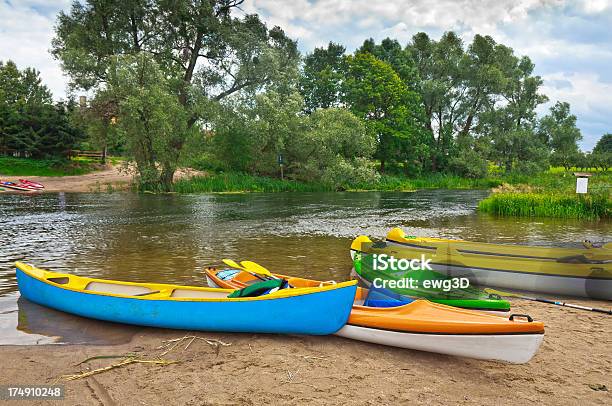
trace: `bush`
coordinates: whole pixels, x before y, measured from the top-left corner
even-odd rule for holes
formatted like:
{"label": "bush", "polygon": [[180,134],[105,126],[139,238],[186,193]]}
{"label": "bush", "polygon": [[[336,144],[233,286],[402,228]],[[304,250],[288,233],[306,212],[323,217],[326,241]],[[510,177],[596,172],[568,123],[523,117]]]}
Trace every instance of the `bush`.
{"label": "bush", "polygon": [[475,179],[486,177],[488,170],[488,161],[474,150],[464,150],[463,153],[458,156],[451,159],[449,165],[451,172],[464,177]]}

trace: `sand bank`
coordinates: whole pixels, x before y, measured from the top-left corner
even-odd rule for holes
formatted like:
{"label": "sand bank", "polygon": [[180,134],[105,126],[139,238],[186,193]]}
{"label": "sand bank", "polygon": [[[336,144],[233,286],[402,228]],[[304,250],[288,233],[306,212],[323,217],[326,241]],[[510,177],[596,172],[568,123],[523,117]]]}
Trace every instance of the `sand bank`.
{"label": "sand bank", "polygon": [[[39,176],[10,176],[0,174],[0,179],[7,180],[5,179],[16,180],[19,178],[23,178],[43,184],[46,192],[104,192],[110,190],[128,190],[134,178],[134,170],[126,170],[120,165],[108,165],[106,169],[82,175],[57,177]],[[175,180],[186,177],[190,177],[202,173],[188,168],[186,169],[179,169],[175,174]],[[12,191],[7,189],[7,193]]]}
{"label": "sand bank", "polygon": [[[144,359],[154,359],[165,351],[159,347],[163,341],[190,335],[220,340],[231,345],[215,347],[201,340],[183,343],[161,357],[179,363],[164,366],[143,364],[133,364],[84,379],[65,382],[67,393],[65,404],[97,405],[130,404],[156,405],[161,404],[207,405],[212,404],[416,404],[439,405],[470,404],[519,404],[603,405],[612,403],[612,351],[610,346],[612,334],[612,317],[601,314],[561,308],[544,304],[513,300],[513,312],[526,313],[546,322],[546,336],[540,351],[529,364],[519,365],[465,359],[363,343],[333,336],[317,337],[190,332],[150,329],[135,329],[130,334],[131,340],[122,344],[101,346],[83,345],[0,346],[2,362],[1,384],[52,384],[62,375],[83,372],[117,363],[120,359],[100,359],[76,365],[89,357],[133,353]],[[611,307],[609,302],[572,300],[590,306]],[[126,327],[112,325],[118,330]]]}

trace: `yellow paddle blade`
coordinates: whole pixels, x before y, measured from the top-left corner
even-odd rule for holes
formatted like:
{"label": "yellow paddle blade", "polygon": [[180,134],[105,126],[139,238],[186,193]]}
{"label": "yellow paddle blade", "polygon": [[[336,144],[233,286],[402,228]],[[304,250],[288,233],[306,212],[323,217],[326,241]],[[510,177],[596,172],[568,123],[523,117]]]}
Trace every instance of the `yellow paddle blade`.
{"label": "yellow paddle blade", "polygon": [[484,291],[489,294],[495,294],[500,296],[513,297],[519,297],[520,295],[515,294],[508,292],[499,291],[494,289],[489,288],[485,288]]}
{"label": "yellow paddle blade", "polygon": [[241,265],[248,271],[259,274],[273,277],[273,276],[270,271],[265,268],[262,266],[254,262],[250,261],[241,261]]}
{"label": "yellow paddle blade", "polygon": [[236,262],[230,259],[222,259],[222,262],[231,267],[232,268],[241,269],[239,270],[244,270],[244,267],[240,265]]}

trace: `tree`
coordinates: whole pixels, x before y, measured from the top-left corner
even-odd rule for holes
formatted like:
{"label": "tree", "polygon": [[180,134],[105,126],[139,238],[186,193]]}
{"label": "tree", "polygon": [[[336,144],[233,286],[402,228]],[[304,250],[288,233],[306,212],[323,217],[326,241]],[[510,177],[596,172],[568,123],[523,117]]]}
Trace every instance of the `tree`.
{"label": "tree", "polygon": [[596,144],[596,145],[593,150],[593,153],[612,153],[612,134],[610,133],[606,133],[600,138]]}
{"label": "tree", "polygon": [[5,63],[0,62],[0,146],[18,151],[37,158],[65,156],[67,150],[73,148],[76,142],[84,137],[83,131],[72,122],[71,115],[75,109],[75,104],[71,101],[53,104],[51,92],[42,82],[38,71],[28,68],[20,71],[13,62],[9,61]]}
{"label": "tree", "polygon": [[300,91],[304,98],[305,108],[306,112],[312,112],[319,108],[327,108],[340,106],[341,98],[342,84],[345,78],[346,71],[345,48],[344,46],[330,42],[326,48],[315,48],[313,52],[305,56],[300,81]]}
{"label": "tree", "polygon": [[[64,71],[70,76],[72,88],[104,90],[113,74],[113,64],[117,56],[138,54],[144,52],[153,56],[161,72],[178,101],[188,113],[184,118],[188,128],[201,125],[208,119],[205,107],[212,101],[219,101],[238,92],[255,92],[288,75],[295,75],[299,55],[295,42],[286,37],[279,27],[268,29],[256,15],[247,15],[242,18],[233,17],[232,12],[244,1],[240,0],[181,0],[172,2],[161,0],[89,0],[82,2],[75,1],[69,13],[60,12],[52,45],[52,54],[60,60]],[[179,155],[184,145],[180,139],[171,146]]]}
{"label": "tree", "polygon": [[181,150],[176,146],[183,144],[190,130],[186,120],[188,113],[181,104],[172,90],[171,82],[167,79],[154,59],[146,53],[142,52],[136,55],[129,55],[117,57],[111,66],[112,75],[108,79],[108,88],[103,92],[109,94],[115,100],[117,108],[117,128],[125,141],[131,158],[136,162],[140,176],[141,186],[147,189],[160,187],[164,190],[170,190],[173,175],[177,167]]}
{"label": "tree", "polygon": [[376,179],[376,173],[370,160],[376,149],[376,142],[372,134],[368,133],[363,123],[348,110],[339,108],[319,109],[305,119],[305,131],[301,136],[293,137],[288,141],[287,149],[292,160],[290,167],[298,179],[307,180],[319,180],[336,188],[349,184],[372,181]]}
{"label": "tree", "polygon": [[411,53],[409,49],[404,49],[396,39],[386,38],[382,40],[380,44],[376,44],[374,40],[371,38],[363,42],[365,43],[355,52],[359,53],[368,52],[380,60],[385,62],[391,66],[404,83],[409,90],[415,91],[419,91],[419,73]]}
{"label": "tree", "polygon": [[[391,160],[406,160],[410,156],[415,157],[422,152],[424,133],[422,126],[423,117],[421,103],[419,96],[416,92],[410,91],[390,65],[379,60],[369,53],[358,53],[347,58],[348,72],[344,88],[345,101],[355,115],[365,121],[366,127],[377,140],[377,148],[375,157],[381,161],[380,170],[384,173],[386,163]],[[408,148],[401,149],[397,143],[401,143]],[[397,154],[402,151],[404,152],[403,157]]]}
{"label": "tree", "polygon": [[518,132],[524,135],[530,121],[535,120],[535,107],[546,99],[537,92],[542,83],[540,77],[532,76],[533,66],[528,58],[516,58],[512,49],[496,42],[489,36],[476,35],[467,50],[459,37],[453,32],[447,32],[437,42],[424,33],[416,34],[407,48],[416,64],[420,79],[419,90],[424,104],[427,126],[431,130],[432,160],[432,169],[444,168],[453,156],[453,151],[466,150],[453,145],[461,138],[467,139],[485,136],[498,145],[495,149],[499,158],[510,168],[515,158],[504,151],[508,134]]}
{"label": "tree", "polygon": [[547,97],[538,92],[543,83],[542,79],[538,76],[532,76],[534,65],[528,57],[517,58],[510,55],[506,65],[506,82],[500,94],[503,103],[498,106],[494,106],[482,114],[477,132],[487,136],[491,139],[492,147],[490,158],[508,171],[512,170],[517,163],[524,169],[529,168],[528,172],[533,172],[538,166],[542,170],[548,163],[547,143],[536,134],[537,119],[535,110],[537,106],[547,101]]}
{"label": "tree", "polygon": [[578,142],[582,139],[582,135],[576,125],[577,117],[570,113],[570,105],[565,102],[557,102],[550,110],[549,114],[544,117],[540,120],[538,132],[541,138],[547,142],[553,150],[551,159],[554,164],[561,165],[568,171],[576,160],[579,153]]}
{"label": "tree", "polygon": [[590,158],[592,161],[592,165],[599,168],[603,171],[607,171],[612,165],[612,134],[608,133],[605,134],[599,139],[590,156]]}

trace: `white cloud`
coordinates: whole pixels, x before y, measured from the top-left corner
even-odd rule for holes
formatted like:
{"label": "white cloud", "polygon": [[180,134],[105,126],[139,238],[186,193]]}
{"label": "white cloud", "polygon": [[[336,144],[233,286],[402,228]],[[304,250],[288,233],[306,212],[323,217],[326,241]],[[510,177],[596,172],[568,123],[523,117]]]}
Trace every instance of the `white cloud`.
{"label": "white cloud", "polygon": [[572,73],[558,72],[543,76],[544,84],[542,91],[550,98],[550,102],[539,111],[544,114],[546,108],[558,101],[570,103],[572,113],[578,117],[577,124],[581,129],[583,137],[582,145],[584,150],[591,150],[599,138],[606,132],[610,132],[610,109],[612,105],[612,83],[602,82],[596,73]]}
{"label": "white cloud", "polygon": [[[476,33],[491,35],[499,42],[513,47],[518,55],[529,55],[536,64],[536,72],[546,79],[545,91],[553,101],[563,100],[571,103],[585,134],[584,148],[589,148],[589,139],[600,133],[612,130],[611,72],[609,68],[612,58],[611,36],[606,34],[612,21],[612,0],[439,0],[435,2],[428,0],[291,0],[247,0],[241,9],[247,13],[259,13],[268,24],[281,26],[289,36],[299,40],[301,50],[307,52],[330,41],[341,42],[351,51],[369,37],[380,40],[388,35],[406,44],[417,31],[424,31],[435,37],[448,30],[454,30],[468,43]],[[56,98],[64,97],[67,80],[62,74],[59,65],[48,53],[56,14],[70,6],[71,0],[0,0],[0,60],[12,59],[21,67],[32,66],[40,70],[43,80],[52,90]],[[559,83],[570,83],[565,88]]]}
{"label": "white cloud", "polygon": [[56,99],[64,97],[65,93],[67,80],[62,73],[58,62],[54,60],[48,51],[53,37],[53,27],[56,14],[60,9],[69,6],[69,1],[59,0],[51,1],[37,0],[12,2],[0,1],[0,55],[0,60],[13,60],[20,68],[33,67],[39,70],[43,81],[52,91]]}

